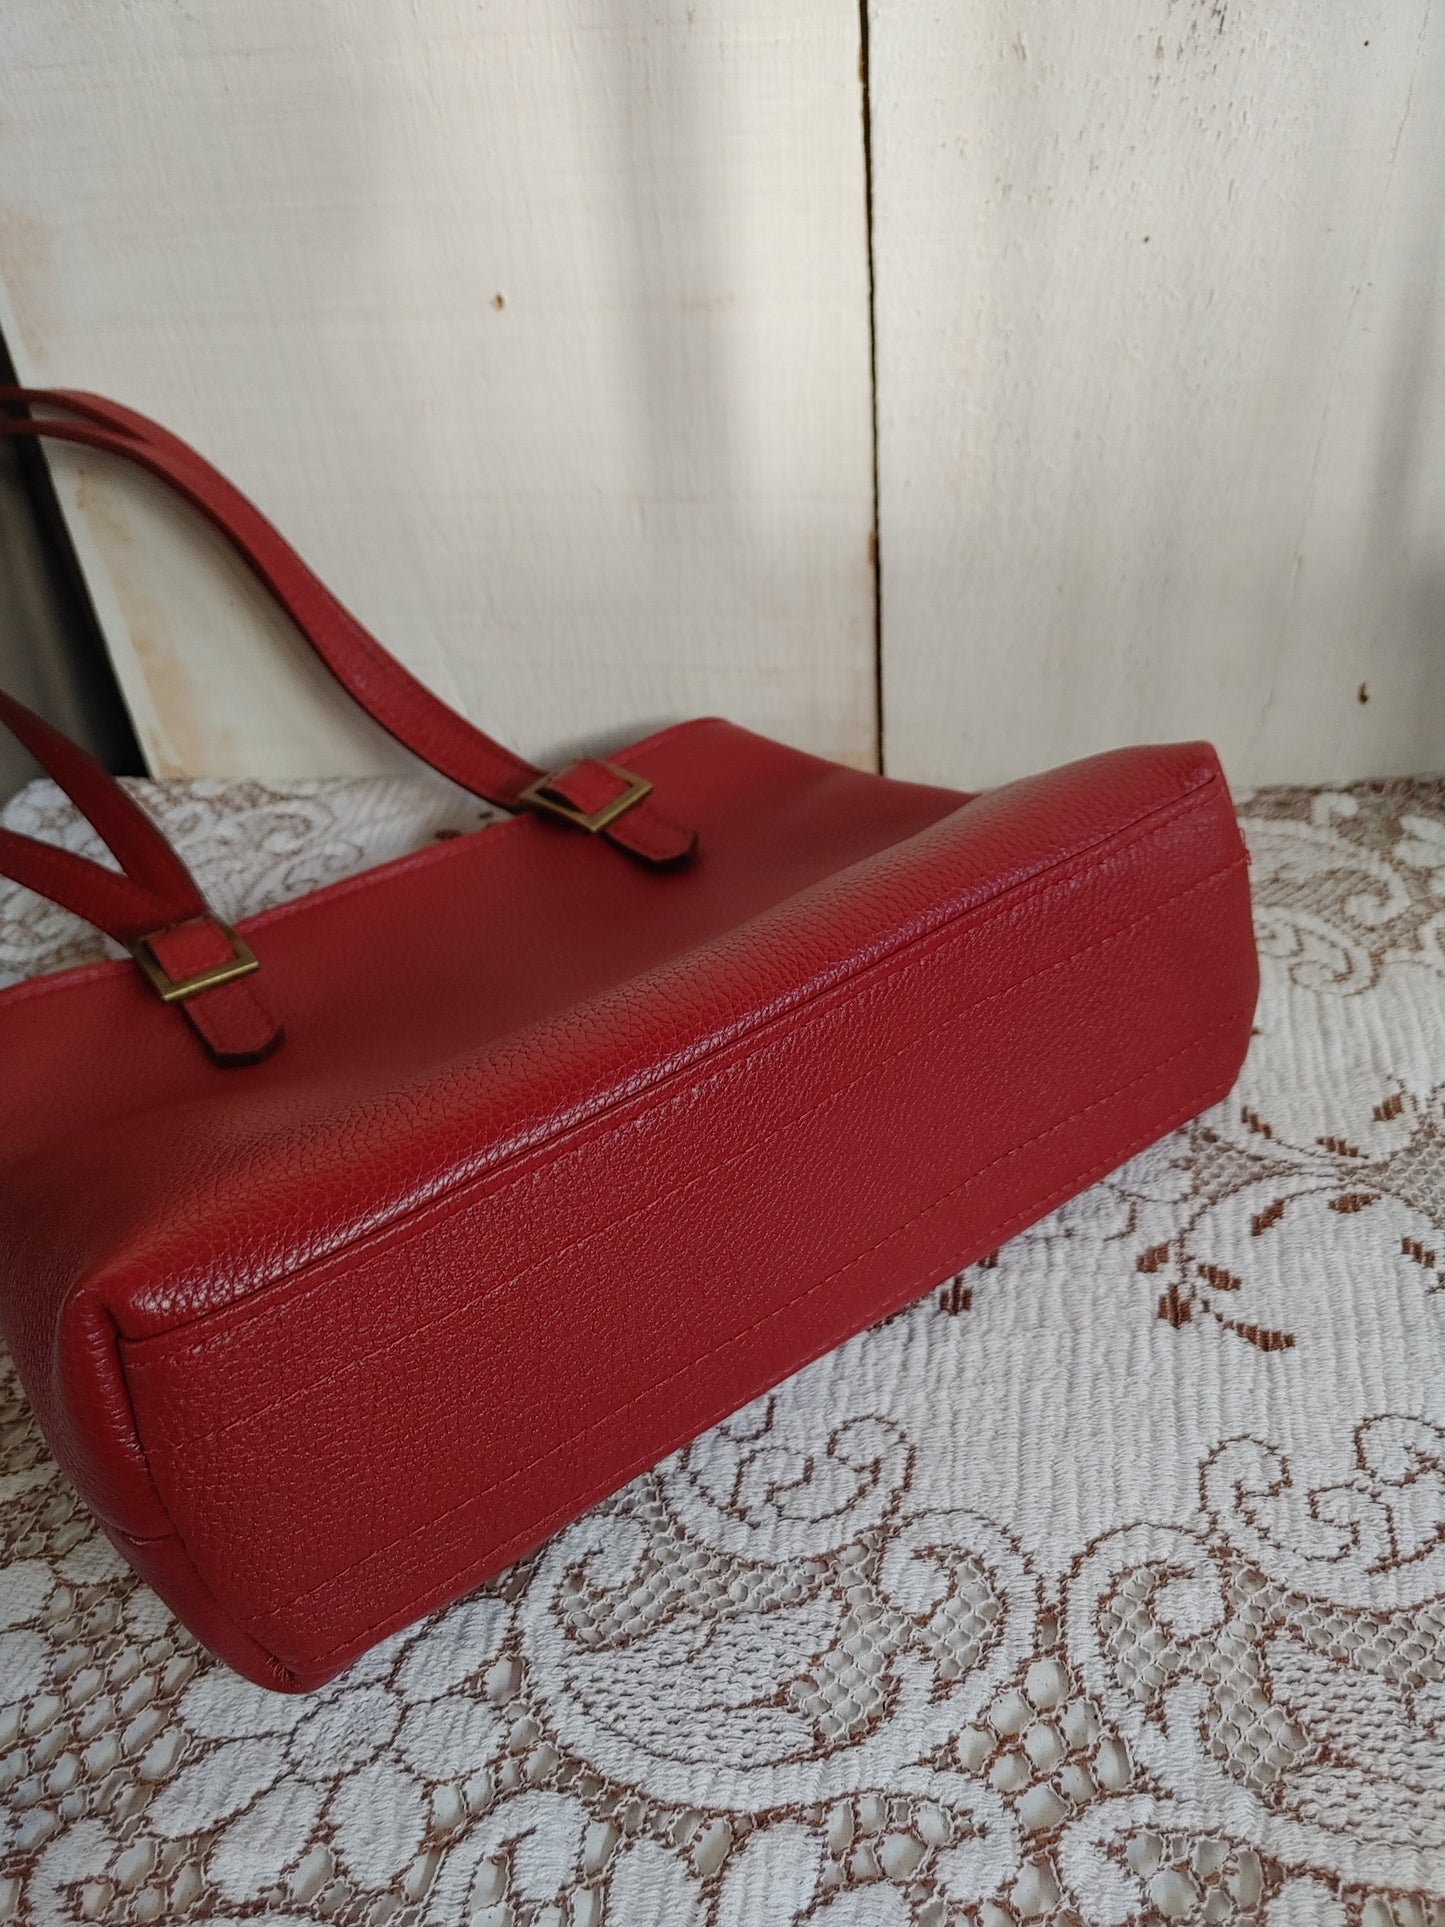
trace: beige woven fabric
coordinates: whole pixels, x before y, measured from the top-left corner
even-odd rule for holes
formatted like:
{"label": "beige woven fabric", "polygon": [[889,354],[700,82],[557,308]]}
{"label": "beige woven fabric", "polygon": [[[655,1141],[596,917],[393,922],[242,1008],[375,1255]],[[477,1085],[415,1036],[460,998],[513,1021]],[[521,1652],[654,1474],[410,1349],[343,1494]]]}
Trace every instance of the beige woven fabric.
{"label": "beige woven fabric", "polygon": [[[814,1366],[584,1519],[498,1583],[399,1637],[317,1696],[285,1700],[246,1684],[206,1657],[100,1539],[49,1458],[7,1365],[0,1394],[0,1918],[37,1923],[223,1920],[494,1927],[924,1927],[1020,1921],[1443,1927],[1445,1898],[1445,782],[1263,792],[1245,804],[1265,973],[1257,1036],[1235,1096],[987,1260]],[[144,791],[223,909],[235,916],[476,821],[476,806],[432,784],[363,781],[289,786],[182,784]],[[0,973],[25,974],[94,953],[69,920],[14,892],[0,896]],[[37,784],[5,812],[10,825],[88,846],[52,790]]]}

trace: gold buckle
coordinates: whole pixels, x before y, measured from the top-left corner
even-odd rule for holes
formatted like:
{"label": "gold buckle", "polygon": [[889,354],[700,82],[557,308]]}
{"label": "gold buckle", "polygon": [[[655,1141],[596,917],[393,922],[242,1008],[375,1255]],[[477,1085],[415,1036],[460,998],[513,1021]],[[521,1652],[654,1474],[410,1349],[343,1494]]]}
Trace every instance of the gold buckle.
{"label": "gold buckle", "polygon": [[521,792],[519,802],[537,809],[592,834],[602,831],[629,809],[649,794],[653,787],[651,782],[615,764],[597,759],[587,759],[601,761],[601,766],[619,778],[626,786],[620,794],[595,812],[585,813],[563,799],[548,795],[547,788],[562,771],[554,771],[542,775]]}
{"label": "gold buckle", "polygon": [[187,920],[208,922],[225,937],[232,947],[233,954],[230,959],[178,980],[171,977],[152,948],[152,936],[145,936],[128,945],[132,956],[164,1003],[171,1004],[253,973],[259,968],[258,961],[244,940],[227,924],[216,916]]}

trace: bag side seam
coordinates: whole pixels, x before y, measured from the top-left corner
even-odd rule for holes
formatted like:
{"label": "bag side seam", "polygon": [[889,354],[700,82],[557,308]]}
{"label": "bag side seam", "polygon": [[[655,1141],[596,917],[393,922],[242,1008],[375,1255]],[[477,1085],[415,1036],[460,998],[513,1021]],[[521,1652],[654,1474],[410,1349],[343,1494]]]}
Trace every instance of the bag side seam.
{"label": "bag side seam", "polygon": [[112,1335],[107,1359],[114,1366],[116,1387],[122,1396],[132,1439],[159,1512],[169,1525],[169,1532],[162,1534],[134,1535],[118,1522],[104,1517],[102,1523],[138,1545],[157,1544],[172,1539],[194,1578],[197,1588],[212,1605],[219,1620],[228,1625],[252,1649],[277,1676],[277,1685],[290,1690],[296,1685],[296,1674],[263,1641],[259,1640],[221,1600],[201,1570],[160,1491],[150,1461],[123,1352],[120,1334],[109,1311],[101,1308]]}

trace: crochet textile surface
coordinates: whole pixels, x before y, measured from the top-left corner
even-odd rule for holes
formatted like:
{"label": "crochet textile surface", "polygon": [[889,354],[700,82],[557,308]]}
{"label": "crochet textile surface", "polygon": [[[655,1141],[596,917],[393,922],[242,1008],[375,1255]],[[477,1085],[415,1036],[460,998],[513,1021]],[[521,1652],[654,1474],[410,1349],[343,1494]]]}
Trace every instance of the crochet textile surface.
{"label": "crochet textile surface", "polygon": [[[1265,980],[1252,1053],[1233,1097],[970,1270],[813,1366],[607,1502],[494,1584],[399,1636],[312,1697],[270,1696],[209,1659],[110,1550],[51,1461],[6,1359],[0,1371],[0,1921],[129,1923],[203,1920],[501,1927],[924,1927],[1021,1921],[1445,1926],[1445,781],[1263,791],[1243,803]],[[479,806],[434,782],[354,779],[289,784],[137,784],[224,915],[239,916],[479,821]],[[0,980],[58,967],[105,949],[63,913],[0,885]],[[34,784],[3,812],[8,826],[95,851],[51,786]]]}

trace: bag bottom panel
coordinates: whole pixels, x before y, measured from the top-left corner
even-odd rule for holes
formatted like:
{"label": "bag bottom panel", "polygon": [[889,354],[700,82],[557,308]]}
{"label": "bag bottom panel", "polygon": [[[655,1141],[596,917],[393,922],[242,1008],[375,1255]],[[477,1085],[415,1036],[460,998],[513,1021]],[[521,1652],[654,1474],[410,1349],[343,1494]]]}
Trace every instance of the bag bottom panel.
{"label": "bag bottom panel", "polygon": [[[697,1084],[603,1122],[558,1156],[327,1264],[270,1303],[120,1348],[151,1472],[199,1585],[240,1633],[224,1656],[265,1685],[315,1686],[394,1629],[467,1590],[699,1431],[1008,1237],[1228,1091],[1248,1045],[1256,981],[1245,866],[1223,793],[1006,912],[934,936]],[[449,1277],[446,1308],[418,1319],[408,1281]],[[153,1581],[212,1643],[194,1587]]]}

